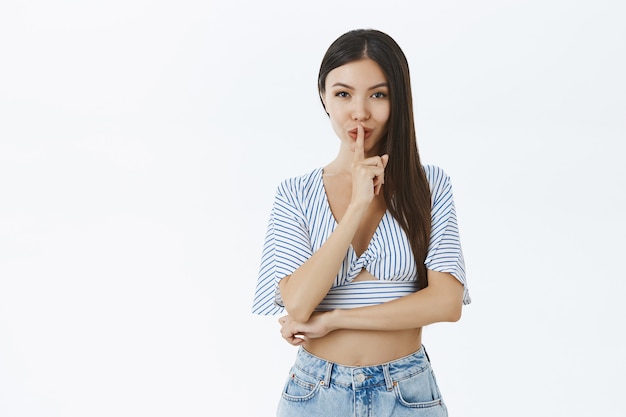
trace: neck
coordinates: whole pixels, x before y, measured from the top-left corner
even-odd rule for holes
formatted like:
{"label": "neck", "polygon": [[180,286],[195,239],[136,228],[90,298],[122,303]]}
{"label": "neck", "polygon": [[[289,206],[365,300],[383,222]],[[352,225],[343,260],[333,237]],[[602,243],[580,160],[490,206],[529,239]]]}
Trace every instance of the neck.
{"label": "neck", "polygon": [[329,163],[325,169],[325,172],[329,174],[351,174],[351,170],[353,158],[353,152],[344,152],[340,151],[337,155],[334,160]]}

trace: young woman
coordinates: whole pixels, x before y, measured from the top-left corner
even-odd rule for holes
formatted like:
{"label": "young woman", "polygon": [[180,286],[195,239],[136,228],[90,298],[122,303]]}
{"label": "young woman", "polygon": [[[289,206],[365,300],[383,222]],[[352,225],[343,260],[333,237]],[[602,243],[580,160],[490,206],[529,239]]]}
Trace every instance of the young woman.
{"label": "young woman", "polygon": [[320,99],[340,142],[338,154],[328,165],[301,176],[283,181],[278,187],[266,237],[253,308],[256,314],[275,314],[286,310],[288,314],[280,319],[282,338],[300,348],[278,406],[278,416],[447,416],[446,410],[421,340],[421,328],[432,323],[459,320],[463,304],[470,302],[465,283],[464,265],[449,177],[438,167],[421,165],[416,143],[409,72],[406,58],[397,43],[386,34],[375,30],[355,30],[342,35],[329,48],[322,61],[318,81]]}

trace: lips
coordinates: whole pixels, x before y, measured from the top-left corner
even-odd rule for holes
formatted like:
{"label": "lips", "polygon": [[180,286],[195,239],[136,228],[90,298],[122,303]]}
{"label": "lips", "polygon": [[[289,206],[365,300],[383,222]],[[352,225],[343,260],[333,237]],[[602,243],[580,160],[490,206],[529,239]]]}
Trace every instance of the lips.
{"label": "lips", "polygon": [[[349,131],[348,132],[349,136],[353,139],[356,140],[357,136],[357,128],[356,128]],[[364,128],[364,138],[367,139],[371,134],[373,130],[373,129],[368,128]]]}

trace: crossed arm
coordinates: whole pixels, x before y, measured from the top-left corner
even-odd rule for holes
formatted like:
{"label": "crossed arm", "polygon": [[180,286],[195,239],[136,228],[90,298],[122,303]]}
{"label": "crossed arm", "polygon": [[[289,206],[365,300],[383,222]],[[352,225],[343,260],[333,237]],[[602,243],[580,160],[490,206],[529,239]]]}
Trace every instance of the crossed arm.
{"label": "crossed arm", "polygon": [[326,312],[315,312],[305,321],[300,321],[289,315],[280,318],[281,330],[282,337],[289,343],[293,345],[300,345],[310,338],[322,337],[335,330],[343,329],[362,330],[395,330],[414,329],[438,322],[451,322],[458,321],[461,316],[464,289],[462,284],[455,278],[451,274],[428,270],[428,287],[417,292],[392,301],[376,305],[351,309],[339,309]]}

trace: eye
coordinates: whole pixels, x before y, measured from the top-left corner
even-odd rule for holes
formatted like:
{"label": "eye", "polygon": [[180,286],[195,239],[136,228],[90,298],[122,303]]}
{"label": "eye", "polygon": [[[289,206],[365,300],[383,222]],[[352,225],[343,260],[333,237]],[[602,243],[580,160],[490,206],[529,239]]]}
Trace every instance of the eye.
{"label": "eye", "polygon": [[338,92],[334,95],[337,97],[343,98],[347,98],[349,95],[348,93],[344,91],[339,91],[341,92]]}
{"label": "eye", "polygon": [[372,97],[378,99],[387,97],[387,95],[385,93],[381,92],[377,92],[373,94],[372,93]]}

